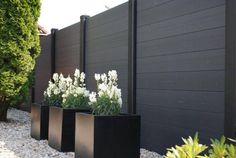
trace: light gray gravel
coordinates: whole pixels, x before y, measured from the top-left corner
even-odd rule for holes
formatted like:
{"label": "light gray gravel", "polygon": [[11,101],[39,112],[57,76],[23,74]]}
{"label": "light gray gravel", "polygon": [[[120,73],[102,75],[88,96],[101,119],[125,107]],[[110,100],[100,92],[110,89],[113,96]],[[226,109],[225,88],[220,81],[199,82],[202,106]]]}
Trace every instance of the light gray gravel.
{"label": "light gray gravel", "polygon": [[[14,109],[10,109],[8,112],[8,117],[9,121],[6,123],[0,122],[0,158],[74,158],[74,153],[65,153],[59,152],[55,150],[48,146],[48,142],[44,140],[42,141],[38,141],[30,137],[30,115],[29,113]],[[142,149],[140,150],[141,154],[140,158],[162,158],[161,156],[156,153],[147,151],[148,150]]]}

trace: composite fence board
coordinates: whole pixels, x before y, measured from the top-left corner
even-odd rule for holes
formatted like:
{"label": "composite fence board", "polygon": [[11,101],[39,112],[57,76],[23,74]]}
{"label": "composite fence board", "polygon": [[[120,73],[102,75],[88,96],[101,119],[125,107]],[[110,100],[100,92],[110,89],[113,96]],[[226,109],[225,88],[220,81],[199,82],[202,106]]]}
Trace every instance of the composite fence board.
{"label": "composite fence board", "polygon": [[[169,148],[169,141],[172,141],[176,143],[174,144],[183,144],[183,142],[181,138],[183,137],[187,138],[189,135],[193,135],[197,132],[195,130],[191,130],[187,128],[182,128],[171,125],[165,124],[158,124],[151,122],[142,122],[143,124],[142,129],[143,127],[142,133],[143,135],[147,135],[149,136],[142,140],[142,143],[148,144],[148,148],[150,149],[154,149]],[[202,133],[199,137],[199,138],[201,141],[202,142],[209,142],[209,138],[213,137],[212,136],[212,134],[208,134]],[[161,133],[165,133],[165,136],[161,135],[160,135],[154,130],[149,130],[154,128],[158,128],[159,129]],[[143,112],[145,113],[141,117],[145,117],[145,114],[148,115],[147,112]],[[173,131],[175,131],[174,135],[173,132]]]}
{"label": "composite fence board", "polygon": [[119,6],[112,10],[103,13],[93,17],[89,18],[87,24],[88,28],[87,32],[86,47],[87,52],[86,55],[86,65],[87,85],[89,89],[94,90],[96,86],[96,82],[94,79],[94,73],[105,73],[111,70],[117,70],[119,78],[118,83],[120,88],[122,88],[123,104],[123,111],[127,112],[126,111],[127,107],[127,85],[128,73],[127,69],[128,65],[128,35],[127,37],[128,31],[128,2]]}
{"label": "composite fence board", "polygon": [[[220,70],[224,70],[225,63],[223,59],[224,59],[225,51],[224,49],[218,49],[214,50],[209,50],[197,52],[192,52],[176,54],[171,55],[155,56],[138,58],[137,61],[141,64],[137,65],[138,70],[139,68],[139,73],[163,72],[168,72],[189,71],[199,71]],[[142,66],[145,65],[147,66]]]}
{"label": "composite fence board", "polygon": [[62,73],[65,75],[71,75],[73,74],[75,69],[78,68],[79,68],[80,58],[80,23],[75,23],[77,24],[72,25],[61,30],[56,32],[56,52],[55,56],[56,66],[56,72],[61,73]]}
{"label": "composite fence board", "polygon": [[138,28],[138,34],[140,35],[138,39],[137,38],[138,42],[143,41],[152,40],[157,38],[159,39],[171,36],[173,36],[185,34],[197,31],[211,29],[211,28],[225,26],[225,5],[221,5],[216,7],[205,10],[204,10],[190,14],[188,14],[168,20],[143,26]]}
{"label": "composite fence board", "polygon": [[224,71],[201,71],[199,72],[183,72],[153,73],[137,74],[137,81],[139,84],[137,85],[137,89],[146,89],[173,90],[194,91],[207,91],[220,92],[224,91]]}
{"label": "composite fence board", "polygon": [[[142,105],[145,105],[145,107],[154,107],[158,105],[158,107],[168,108],[173,109],[173,108],[178,109],[190,110],[202,112],[222,113],[223,110],[224,112],[224,108],[222,105],[224,104],[224,100],[221,99],[224,97],[224,92],[214,92],[204,91],[206,92],[200,91],[196,91],[170,90],[142,89],[138,89],[137,92],[137,102]],[[157,102],[153,102],[153,100],[157,100]]]}
{"label": "composite fence board", "polygon": [[224,49],[225,47],[225,27],[219,27],[221,28],[217,28],[198,32],[195,32],[187,34],[160,39],[159,39],[148,41],[139,42],[137,46],[137,56],[138,58],[146,56],[155,56],[160,55],[175,54],[187,52],[203,51],[207,50]]}
{"label": "composite fence board", "polygon": [[113,22],[117,20],[117,19],[119,20],[125,18],[123,19],[127,18],[128,12],[128,7],[127,3],[123,3],[125,4],[122,4],[109,10],[107,10],[107,11],[94,16],[91,18],[90,19],[88,22],[89,25],[87,27],[88,29],[92,29],[98,27],[102,27],[100,26],[105,25]]}
{"label": "composite fence board", "polygon": [[149,0],[147,4],[147,1],[143,0],[145,1],[140,0],[142,1],[138,1],[138,4],[137,9],[139,12],[143,10],[150,9],[156,7],[160,5],[162,5],[171,1],[174,1],[172,0]]}
{"label": "composite fence board", "polygon": [[[224,133],[224,119],[225,55],[225,0],[207,0],[191,1],[187,0],[171,1],[156,1],[156,5],[152,7],[148,5],[140,6],[143,0],[138,0],[138,5],[137,52],[137,111],[142,117],[142,132],[141,143],[142,147],[157,151],[161,153],[165,153],[165,148],[173,145],[181,141],[180,137],[191,135],[198,131],[205,143],[209,143],[208,139],[211,137],[217,137]],[[169,131],[172,126],[177,129]],[[153,0],[149,2],[154,4]],[[159,125],[163,125],[161,129]]]}
{"label": "composite fence board", "polygon": [[[99,51],[105,51],[109,49],[110,50],[114,49],[118,47],[122,47],[127,46],[128,48],[127,42],[128,36],[127,38],[128,30],[120,32],[119,33],[115,33],[115,34],[102,37],[95,39],[93,39],[87,38],[86,44],[91,45],[86,48],[88,52],[93,53],[95,53]],[[91,37],[92,35],[91,33],[91,36],[89,30],[87,33],[88,35],[86,36]]]}
{"label": "composite fence board", "polygon": [[49,36],[41,36],[40,39],[41,49],[41,53],[39,57],[38,57],[36,61],[35,74],[35,95],[35,102],[37,103],[41,103],[43,99],[43,93],[45,89],[46,89],[48,85],[48,81],[51,77],[51,35],[47,35]]}
{"label": "composite fence board", "polygon": [[[192,1],[186,0],[174,0],[163,4],[164,5],[157,5],[156,7],[150,8],[147,9],[139,12],[138,14],[139,14],[138,26],[149,25],[155,23],[156,23],[167,20],[174,19],[178,17],[183,16],[188,14],[192,14],[199,11],[206,10],[220,6],[225,4],[225,0],[196,0],[198,1],[190,0]],[[139,6],[139,2],[143,0],[138,0],[138,4]]]}
{"label": "composite fence board", "polygon": [[[127,25],[128,17],[120,17],[120,19],[115,20],[109,23],[102,25],[101,26],[97,25],[98,26],[91,29],[88,29],[89,34],[88,34],[87,38],[91,40],[93,39],[95,40],[100,38],[101,37],[112,35],[115,35],[113,34],[123,32],[127,30]],[[88,20],[88,25],[90,25],[90,20]]]}

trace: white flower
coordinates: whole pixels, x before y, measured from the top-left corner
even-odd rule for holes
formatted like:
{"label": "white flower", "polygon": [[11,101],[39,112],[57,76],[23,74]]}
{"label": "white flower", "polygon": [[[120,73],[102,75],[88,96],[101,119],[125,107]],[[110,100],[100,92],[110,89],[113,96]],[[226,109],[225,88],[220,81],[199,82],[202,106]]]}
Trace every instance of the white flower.
{"label": "white flower", "polygon": [[105,83],[100,84],[98,85],[98,89],[100,89],[102,91],[106,91],[108,87],[107,86]]}
{"label": "white flower", "polygon": [[85,77],[85,73],[83,71],[80,75],[80,82],[84,83]]}
{"label": "white flower", "polygon": [[65,79],[64,78],[64,77],[62,73],[59,75],[59,80]]}
{"label": "white flower", "polygon": [[62,94],[62,97],[65,98],[68,96],[66,94]]}
{"label": "white flower", "polygon": [[104,82],[108,81],[107,80],[107,75],[105,73],[101,75],[101,80]]}
{"label": "white flower", "polygon": [[116,70],[111,70],[113,71],[109,71],[108,74],[110,80],[112,80],[116,81],[118,77],[117,72]]}
{"label": "white flower", "polygon": [[58,95],[60,92],[58,88],[54,89],[54,95]]}
{"label": "white flower", "polygon": [[122,99],[120,97],[118,100],[118,104],[119,104],[121,108],[122,106]]}
{"label": "white flower", "polygon": [[66,80],[68,83],[72,83],[72,80],[70,76],[69,75],[66,79]]}
{"label": "white flower", "polygon": [[78,69],[76,69],[74,75],[77,79],[78,78],[80,77],[80,70]]}
{"label": "white flower", "polygon": [[101,75],[99,74],[95,74],[95,80],[98,81],[101,79]]}
{"label": "white flower", "polygon": [[91,103],[95,103],[97,101],[96,97],[96,93],[94,92],[93,92],[89,95],[89,99]]}
{"label": "white flower", "polygon": [[122,95],[121,94],[121,89],[118,89],[117,87],[116,94],[120,99]]}
{"label": "white flower", "polygon": [[58,82],[59,78],[58,73],[54,73],[53,76],[53,80],[56,82]]}
{"label": "white flower", "polygon": [[87,90],[84,91],[84,96],[87,97],[89,97],[89,91]]}
{"label": "white flower", "polygon": [[99,91],[98,94],[99,98],[100,97],[104,95],[104,92],[103,91]]}
{"label": "white flower", "polygon": [[84,88],[79,87],[77,88],[76,89],[76,93],[80,95],[84,93]]}

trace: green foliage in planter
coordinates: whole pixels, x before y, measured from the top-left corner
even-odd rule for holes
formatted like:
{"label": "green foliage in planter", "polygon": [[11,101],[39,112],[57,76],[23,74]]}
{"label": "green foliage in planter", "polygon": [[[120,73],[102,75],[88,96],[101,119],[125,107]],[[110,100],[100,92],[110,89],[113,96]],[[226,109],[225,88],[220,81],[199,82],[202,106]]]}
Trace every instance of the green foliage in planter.
{"label": "green foliage in planter", "polygon": [[215,139],[211,139],[211,147],[208,152],[210,154],[206,155],[201,154],[204,152],[205,152],[208,147],[199,143],[198,135],[196,134],[193,140],[190,136],[188,139],[183,139],[184,143],[185,144],[180,146],[176,145],[176,146],[169,149],[166,150],[168,150],[166,155],[165,158],[236,158],[236,146],[232,144],[228,144],[226,143],[226,139],[224,136],[219,140]]}
{"label": "green foliage in planter", "polygon": [[93,113],[96,115],[119,115],[120,111],[120,105],[117,100],[112,98],[112,100],[109,96],[105,95],[101,95],[103,96],[97,97],[96,103],[91,104],[92,110],[93,108]]}
{"label": "green foliage in planter", "polygon": [[89,101],[88,97],[87,97],[83,95],[79,95],[69,94],[66,98],[66,100],[62,103],[62,107],[65,108],[77,108],[84,109],[88,109],[88,101]]}
{"label": "green foliage in planter", "polygon": [[27,83],[30,75],[33,69],[35,64],[35,60],[38,55],[40,51],[39,38],[37,26],[37,22],[40,14],[40,0],[1,0],[0,3],[0,120],[6,120],[5,115],[7,107],[12,104],[17,100],[17,96],[22,92],[24,92],[24,87]]}

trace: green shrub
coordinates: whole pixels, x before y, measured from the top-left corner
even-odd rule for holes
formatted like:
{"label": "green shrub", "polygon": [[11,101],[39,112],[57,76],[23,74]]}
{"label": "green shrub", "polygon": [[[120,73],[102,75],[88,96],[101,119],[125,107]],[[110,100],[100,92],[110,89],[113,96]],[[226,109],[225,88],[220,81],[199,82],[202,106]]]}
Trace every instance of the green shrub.
{"label": "green shrub", "polygon": [[211,140],[212,143],[211,144],[212,149],[209,150],[209,158],[236,158],[236,146],[235,146],[232,144],[227,144],[226,142],[226,138],[223,136],[220,140],[214,139]]}
{"label": "green shrub", "polygon": [[236,158],[236,146],[235,146],[231,143],[232,144],[228,144],[226,143],[226,139],[223,135],[220,140],[215,139],[211,139],[211,147],[208,152],[208,155],[203,155],[202,153],[206,152],[206,150],[208,147],[199,143],[198,134],[196,134],[193,140],[190,136],[188,139],[183,139],[184,143],[185,144],[180,146],[176,145],[176,146],[169,149],[167,149],[167,153],[165,157],[166,158]]}
{"label": "green shrub", "polygon": [[168,158],[204,158],[204,155],[202,154],[208,147],[205,145],[199,144],[198,134],[196,134],[193,140],[192,137],[187,138],[189,139],[184,139],[183,137],[184,145],[180,146],[176,145],[175,148],[173,147],[169,149],[165,157]]}
{"label": "green shrub", "polygon": [[227,145],[225,143],[225,137],[223,137],[219,140],[215,139],[211,139],[212,144],[211,145],[212,149],[209,150],[209,157],[212,158],[224,158],[227,154]]}
{"label": "green shrub", "polygon": [[35,60],[38,55],[40,51],[39,38],[37,27],[37,23],[40,12],[40,0],[1,0],[0,3],[0,121],[6,121],[6,116],[7,110],[10,104],[14,104],[21,92],[25,92],[24,89],[27,84],[30,74],[33,69],[35,64]]}

